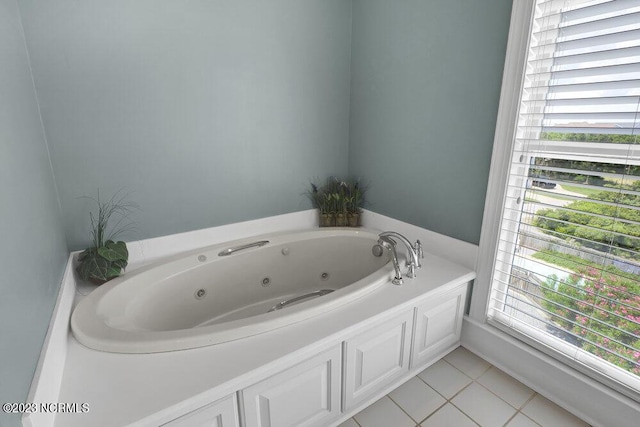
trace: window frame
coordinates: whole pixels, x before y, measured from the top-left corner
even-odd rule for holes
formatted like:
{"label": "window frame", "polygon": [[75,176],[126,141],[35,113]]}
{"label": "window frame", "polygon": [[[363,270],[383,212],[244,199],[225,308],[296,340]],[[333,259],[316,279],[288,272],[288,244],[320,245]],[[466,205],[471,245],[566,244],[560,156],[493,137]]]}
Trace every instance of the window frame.
{"label": "window frame", "polygon": [[469,317],[475,321],[501,331],[610,388],[615,390],[636,401],[640,401],[640,390],[632,389],[603,374],[596,371],[547,345],[544,333],[532,329],[528,335],[495,321],[489,321],[488,317],[494,270],[498,255],[500,230],[507,191],[507,185],[514,148],[514,142],[520,110],[520,95],[524,85],[529,41],[534,18],[536,0],[516,0],[513,4],[496,126],[482,225],[476,268],[477,276],[470,305]]}
{"label": "window frame", "polygon": [[476,266],[477,277],[475,281],[469,316],[479,322],[486,323],[493,268],[497,253],[502,211],[504,207],[510,163],[513,155],[513,145],[517,124],[521,91],[523,87],[529,37],[534,15],[535,0],[515,0],[513,3],[501,89],[487,190],[484,209],[478,255]]}

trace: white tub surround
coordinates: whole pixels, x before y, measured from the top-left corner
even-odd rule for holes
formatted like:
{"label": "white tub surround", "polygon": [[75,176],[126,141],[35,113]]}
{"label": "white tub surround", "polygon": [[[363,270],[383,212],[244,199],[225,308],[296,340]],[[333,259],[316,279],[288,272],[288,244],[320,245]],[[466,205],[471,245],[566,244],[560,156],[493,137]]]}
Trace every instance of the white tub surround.
{"label": "white tub surround", "polygon": [[[52,314],[52,319],[46,335],[27,398],[27,403],[52,403],[59,402],[58,398],[64,373],[64,368],[67,354],[69,330],[69,320],[75,298],[76,284],[73,257],[70,256],[64,273],[55,307]],[[29,427],[49,426],[53,425],[54,414],[40,411],[22,414],[22,426]]]}
{"label": "white tub surround", "polygon": [[[90,411],[83,413],[34,414],[23,417],[24,426],[155,426],[170,422],[174,425],[193,425],[194,420],[223,421],[222,425],[255,425],[257,418],[269,412],[277,418],[270,418],[271,426],[301,419],[296,412],[277,411],[286,396],[312,395],[312,402],[321,402],[320,415],[309,418],[311,425],[335,425],[357,412],[402,383],[458,345],[467,285],[476,276],[472,270],[435,255],[439,249],[460,254],[468,253],[471,245],[405,224],[373,214],[365,212],[364,223],[368,228],[367,218],[373,219],[377,229],[400,231],[412,240],[420,238],[425,248],[425,259],[416,279],[405,279],[405,285],[397,286],[387,283],[351,302],[314,317],[261,334],[215,345],[187,350],[150,354],[120,354],[92,350],[80,344],[70,333],[50,335],[64,337],[64,342],[48,342],[43,366],[63,372],[60,390],[44,386],[35,377],[32,395],[44,402],[89,403]],[[317,224],[316,211],[307,211],[131,244],[131,263],[127,275],[153,261],[185,251],[251,235],[310,228]],[[71,304],[64,295],[53,324],[51,330],[68,330]],[[76,302],[95,287],[71,281],[77,288]],[[437,240],[446,242],[444,249],[433,246]],[[38,378],[50,378],[48,372],[39,372]],[[58,361],[57,367],[45,362],[51,358]],[[311,407],[297,405],[314,413]],[[241,232],[233,237],[229,230]]]}
{"label": "white tub surround", "polygon": [[478,254],[478,246],[470,243],[452,238],[451,237],[404,222],[370,211],[364,210],[362,220],[363,226],[369,229],[378,230],[392,230],[400,233],[414,240],[418,239],[421,241],[425,251],[437,256],[459,264],[472,270],[476,268],[476,261]]}
{"label": "white tub surround", "polygon": [[[63,402],[87,402],[92,409],[87,414],[57,414],[56,425],[68,427],[81,426],[122,425],[157,426],[240,391],[247,393],[253,391],[253,387],[272,376],[286,371],[332,349],[340,349],[343,343],[353,339],[355,348],[366,352],[373,338],[375,348],[381,347],[383,362],[394,361],[394,366],[401,362],[390,374],[391,381],[372,386],[367,393],[356,393],[361,387],[352,386],[355,395],[345,412],[338,411],[333,421],[350,416],[377,397],[386,393],[459,344],[459,336],[431,354],[432,358],[409,368],[409,352],[411,347],[412,325],[400,321],[414,319],[414,308],[427,301],[437,299],[474,279],[474,273],[467,269],[427,253],[418,277],[402,286],[395,286],[389,283],[353,302],[322,315],[265,333],[221,344],[189,350],[151,354],[118,354],[90,350],[70,338],[65,373],[59,399]],[[369,332],[372,325],[392,325],[391,330]],[[464,298],[457,298],[451,302],[461,315]],[[376,375],[375,369],[365,372],[363,381],[368,382],[367,376]],[[323,362],[319,361],[317,375],[322,375]],[[372,334],[361,342],[358,338],[361,334]],[[313,366],[298,375],[304,375],[317,368]],[[332,381],[342,382],[341,378],[333,376]],[[342,359],[333,356],[334,364]],[[451,329],[453,324],[447,323],[446,328]]]}

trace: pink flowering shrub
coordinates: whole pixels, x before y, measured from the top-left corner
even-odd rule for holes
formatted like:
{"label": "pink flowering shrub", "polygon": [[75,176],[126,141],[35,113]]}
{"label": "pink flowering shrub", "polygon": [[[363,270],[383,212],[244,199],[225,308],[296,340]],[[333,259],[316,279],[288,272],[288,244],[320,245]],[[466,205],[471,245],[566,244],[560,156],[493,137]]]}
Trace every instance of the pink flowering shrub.
{"label": "pink flowering shrub", "polygon": [[574,343],[585,350],[634,374],[640,375],[640,275],[635,275],[610,269],[606,271],[590,266],[581,266],[573,269],[575,273],[562,281],[552,276],[543,284],[542,289],[544,297],[541,301],[542,305],[556,325],[569,332],[566,340]]}

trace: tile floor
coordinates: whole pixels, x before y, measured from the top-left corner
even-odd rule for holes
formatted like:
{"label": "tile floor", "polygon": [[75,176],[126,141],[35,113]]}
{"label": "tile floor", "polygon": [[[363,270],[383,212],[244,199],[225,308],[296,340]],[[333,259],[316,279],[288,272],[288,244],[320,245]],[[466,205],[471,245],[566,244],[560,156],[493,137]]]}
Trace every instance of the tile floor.
{"label": "tile floor", "polygon": [[447,426],[456,427],[557,427],[589,426],[587,424],[464,348],[460,347],[455,350],[395,390],[363,410],[350,419],[343,423],[338,427],[443,427]]}

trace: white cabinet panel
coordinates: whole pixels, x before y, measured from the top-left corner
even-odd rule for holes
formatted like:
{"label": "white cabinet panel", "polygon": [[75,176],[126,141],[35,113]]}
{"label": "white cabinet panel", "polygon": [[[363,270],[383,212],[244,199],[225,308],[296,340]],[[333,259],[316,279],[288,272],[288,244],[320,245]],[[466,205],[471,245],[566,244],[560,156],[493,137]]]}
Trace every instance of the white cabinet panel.
{"label": "white cabinet panel", "polygon": [[412,360],[412,368],[425,364],[440,353],[460,340],[461,331],[467,287],[461,286],[453,291],[434,299],[428,299],[417,308]]}
{"label": "white cabinet panel", "polygon": [[345,361],[344,372],[344,410],[346,411],[392,383],[397,378],[405,374],[409,368],[409,357],[411,337],[411,326],[413,315],[413,310],[409,310],[404,313],[374,327],[361,334],[349,339],[344,342]]}
{"label": "white cabinet panel", "polygon": [[204,407],[189,413],[166,424],[163,426],[170,427],[239,427],[239,419],[235,394],[217,401]]}
{"label": "white cabinet panel", "polygon": [[277,374],[246,389],[241,392],[245,411],[246,427],[326,426],[331,420],[339,418],[340,412],[340,367],[341,355],[340,346],[337,346],[295,366]]}
{"label": "white cabinet panel", "polygon": [[173,427],[239,427],[238,402],[243,415],[244,427],[326,427],[361,406],[371,403],[380,393],[406,379],[410,369],[417,369],[431,362],[445,351],[459,342],[467,289],[467,285],[462,285],[435,298],[422,299],[417,305],[398,314],[379,317],[361,333],[345,336],[343,342],[311,358],[307,359],[238,392],[238,401],[233,395],[177,419],[165,425]]}

